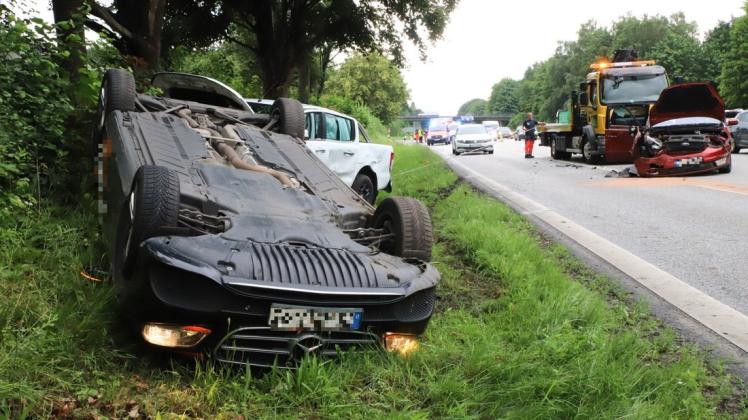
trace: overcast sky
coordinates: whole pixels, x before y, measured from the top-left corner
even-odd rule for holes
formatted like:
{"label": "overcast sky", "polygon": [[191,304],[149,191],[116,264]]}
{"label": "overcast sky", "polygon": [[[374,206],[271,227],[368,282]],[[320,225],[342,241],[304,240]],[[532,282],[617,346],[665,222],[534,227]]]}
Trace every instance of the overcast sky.
{"label": "overcast sky", "polygon": [[547,58],[554,53],[559,41],[576,39],[576,31],[581,24],[593,18],[600,25],[608,26],[621,15],[669,15],[682,11],[688,21],[696,21],[702,34],[716,25],[719,21],[742,15],[744,0],[605,0],[598,2],[573,0],[559,1],[542,0],[528,1],[462,0],[451,17],[442,39],[428,50],[428,61],[420,62],[416,49],[407,47],[408,65],[403,74],[410,89],[412,102],[425,111],[448,115],[456,112],[463,103],[473,98],[488,98],[492,85],[505,77],[520,79],[529,65]]}

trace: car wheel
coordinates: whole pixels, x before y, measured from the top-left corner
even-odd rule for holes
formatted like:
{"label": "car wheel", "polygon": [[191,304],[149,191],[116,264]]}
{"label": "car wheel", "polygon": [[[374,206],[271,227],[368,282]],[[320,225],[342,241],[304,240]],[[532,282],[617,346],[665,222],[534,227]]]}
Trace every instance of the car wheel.
{"label": "car wheel", "polygon": [[495,151],[491,150],[487,153],[489,154],[493,154],[494,152]]}
{"label": "car wheel", "polygon": [[424,261],[430,261],[433,243],[433,233],[431,219],[427,209],[420,201],[409,197],[388,197],[381,202],[371,219],[371,226],[378,229],[384,229],[386,233],[392,235],[381,243],[379,247],[382,252],[405,258],[414,258]]}
{"label": "car wheel", "polygon": [[124,208],[120,215],[120,224],[115,242],[113,271],[129,271],[140,243],[149,238],[163,234],[163,227],[173,227],[177,225],[179,205],[180,187],[178,175],[172,170],[158,166],[147,165],[139,168],[135,176],[131,190],[125,201]]}
{"label": "car wheel", "polygon": [[735,154],[739,153],[741,149],[737,144],[737,140],[733,138],[732,140],[731,147],[731,153]]}
{"label": "car wheel", "polygon": [[718,172],[722,174],[727,174],[731,172],[731,166],[732,164],[731,159],[730,161],[727,165],[723,167],[718,169]]}
{"label": "car wheel", "polygon": [[102,80],[98,104],[96,132],[100,135],[103,129],[106,117],[109,113],[116,110],[125,111],[131,111],[135,110],[135,102],[136,94],[135,81],[133,75],[128,71],[121,69],[108,69]]}
{"label": "car wheel", "polygon": [[368,175],[364,174],[358,174],[355,179],[352,185],[352,189],[357,193],[365,200],[370,204],[374,204],[377,196],[377,191],[375,186],[372,180]]}
{"label": "car wheel", "polygon": [[275,131],[284,134],[299,138],[304,138],[305,120],[303,106],[299,101],[288,98],[280,98],[273,102],[271,110],[271,117],[277,119]]}

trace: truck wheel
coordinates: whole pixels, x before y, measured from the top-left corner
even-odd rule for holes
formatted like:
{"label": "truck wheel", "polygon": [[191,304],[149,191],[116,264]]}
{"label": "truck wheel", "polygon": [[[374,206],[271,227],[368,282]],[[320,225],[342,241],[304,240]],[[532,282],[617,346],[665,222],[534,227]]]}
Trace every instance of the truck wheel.
{"label": "truck wheel", "polygon": [[377,190],[372,179],[367,175],[360,172],[356,177],[353,183],[351,188],[370,204],[374,204],[376,200],[377,194]]}
{"label": "truck wheel", "polygon": [[592,150],[590,142],[585,138],[582,148],[582,155],[585,162],[589,164],[597,164],[600,160],[599,155],[592,154]]}
{"label": "truck wheel", "polygon": [[173,227],[177,226],[180,191],[180,185],[178,175],[172,170],[158,166],[147,165],[139,168],[136,173],[130,193],[126,199],[120,217],[113,253],[112,272],[116,274],[130,270],[139,246],[144,240],[162,234],[164,227]]}
{"label": "truck wheel", "polygon": [[433,243],[433,235],[431,219],[426,207],[418,200],[408,197],[388,197],[380,203],[370,221],[370,227],[384,230],[393,235],[380,244],[379,249],[383,252],[405,258],[414,258],[424,261],[430,261]]}
{"label": "truck wheel", "polygon": [[299,101],[288,98],[280,98],[273,102],[271,110],[271,117],[278,119],[276,124],[277,132],[299,138],[304,138],[305,120],[303,106]]}

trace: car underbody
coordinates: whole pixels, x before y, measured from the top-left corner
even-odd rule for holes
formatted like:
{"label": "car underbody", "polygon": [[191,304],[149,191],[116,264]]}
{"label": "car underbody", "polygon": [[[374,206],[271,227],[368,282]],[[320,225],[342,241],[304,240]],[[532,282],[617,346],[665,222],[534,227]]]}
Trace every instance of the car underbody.
{"label": "car underbody", "polygon": [[[429,214],[418,200],[400,197],[386,198],[376,210],[334,175],[303,143],[303,112],[297,101],[277,100],[271,114],[255,114],[216,94],[209,80],[189,75],[178,75],[179,90],[170,93],[168,79],[159,79],[166,92],[163,98],[134,93],[134,82],[126,72],[109,70],[102,86],[101,123],[97,131],[104,152],[99,162],[105,208],[103,230],[110,247],[113,280],[118,301],[131,324],[145,341],[157,347],[190,354],[211,354],[219,361],[257,366],[291,367],[306,354],[329,356],[354,348],[412,349],[433,313],[439,274],[429,263],[432,237]],[[191,83],[203,87],[197,93],[188,91]]]}

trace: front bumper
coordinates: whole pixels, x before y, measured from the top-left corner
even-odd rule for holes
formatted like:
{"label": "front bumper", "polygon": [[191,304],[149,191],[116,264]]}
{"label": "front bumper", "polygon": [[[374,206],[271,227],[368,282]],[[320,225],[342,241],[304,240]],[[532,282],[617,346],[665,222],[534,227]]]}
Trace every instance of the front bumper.
{"label": "front bumper", "polygon": [[[713,171],[730,165],[731,161],[730,152],[721,147],[707,147],[703,152],[678,155],[671,155],[664,153],[652,158],[639,157],[633,162],[640,177],[672,176],[703,173]],[[697,157],[701,162],[694,164],[682,163],[685,161],[696,159]]]}
{"label": "front bumper", "polygon": [[[433,313],[436,299],[435,289],[439,274],[430,264],[419,264],[420,276],[397,288],[383,288],[379,290],[352,288],[348,290],[338,289],[329,293],[315,293],[313,288],[304,290],[295,285],[269,283],[263,287],[258,281],[251,281],[217,271],[197,261],[178,257],[176,253],[164,253],[164,243],[161,238],[154,238],[145,242],[140,251],[137,268],[125,285],[128,305],[124,308],[137,329],[145,323],[158,323],[176,325],[197,325],[213,331],[206,339],[192,348],[165,349],[188,354],[208,354],[221,362],[262,367],[274,366],[293,368],[304,356],[312,354],[322,357],[334,356],[343,351],[382,348],[384,334],[393,332],[417,336],[424,332]],[[353,331],[317,331],[309,330],[291,331],[271,330],[269,326],[271,304],[285,304],[304,307],[327,308],[357,308],[363,313],[359,330]]]}
{"label": "front bumper", "polygon": [[459,152],[482,151],[492,151],[494,150],[493,146],[491,142],[479,143],[463,143],[455,142],[455,150]]}

